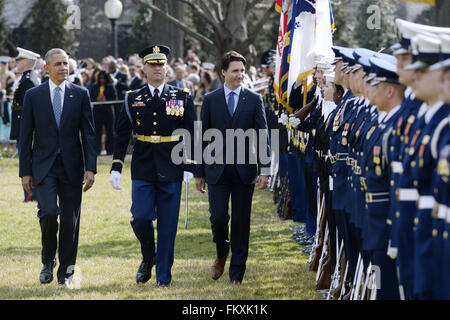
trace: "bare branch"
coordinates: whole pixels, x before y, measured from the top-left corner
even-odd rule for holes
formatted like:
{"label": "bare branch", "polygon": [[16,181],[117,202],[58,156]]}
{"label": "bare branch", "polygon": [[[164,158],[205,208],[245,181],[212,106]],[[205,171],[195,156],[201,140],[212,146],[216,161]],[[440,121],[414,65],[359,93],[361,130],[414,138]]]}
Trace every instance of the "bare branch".
{"label": "bare branch", "polygon": [[202,43],[214,50],[217,49],[213,41],[199,33],[190,28],[185,24],[181,22],[177,19],[171,15],[165,12],[156,6],[144,0],[131,0],[136,4],[146,7],[165,18],[171,22],[177,27],[184,31],[185,33],[198,40]]}
{"label": "bare branch", "polygon": [[[195,3],[191,0],[176,0],[178,1],[185,4],[189,5],[195,13],[196,14],[200,16],[217,31],[220,32],[222,31],[218,21],[215,20],[208,7],[204,8],[203,7],[205,6],[200,5],[200,6]],[[204,10],[206,9],[207,11]]]}
{"label": "bare branch", "polygon": [[271,14],[275,12],[274,8],[275,2],[276,1],[272,1],[272,5],[267,9],[262,17],[258,22],[253,29],[249,34],[248,38],[241,45],[239,49],[243,51],[245,49],[256,40],[256,38],[261,30],[263,26],[268,19]]}
{"label": "bare branch", "polygon": [[213,8],[215,13],[216,13],[217,18],[221,23],[224,19],[224,18],[221,5],[220,2],[214,0],[210,0],[213,2]]}

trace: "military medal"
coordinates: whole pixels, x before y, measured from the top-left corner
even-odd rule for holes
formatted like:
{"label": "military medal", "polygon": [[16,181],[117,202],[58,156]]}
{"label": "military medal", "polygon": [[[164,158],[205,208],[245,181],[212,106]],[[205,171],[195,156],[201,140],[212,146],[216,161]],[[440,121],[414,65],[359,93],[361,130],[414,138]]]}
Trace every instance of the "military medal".
{"label": "military medal", "polygon": [[343,137],[341,141],[341,144],[345,146],[347,145],[347,138],[345,137]]}
{"label": "military medal", "polygon": [[445,176],[449,176],[450,172],[448,160],[444,158],[441,158],[438,163],[437,171],[439,175]]}
{"label": "military medal", "polygon": [[377,176],[381,176],[382,170],[381,172],[381,167],[377,165],[375,168],[375,172]]}
{"label": "military medal", "polygon": [[368,132],[366,138],[368,141],[370,138],[370,137],[376,128],[376,126],[372,126]]}
{"label": "military medal", "polygon": [[380,155],[381,147],[379,146],[374,146],[373,149],[373,162],[378,166],[380,165],[381,161],[379,155]]}

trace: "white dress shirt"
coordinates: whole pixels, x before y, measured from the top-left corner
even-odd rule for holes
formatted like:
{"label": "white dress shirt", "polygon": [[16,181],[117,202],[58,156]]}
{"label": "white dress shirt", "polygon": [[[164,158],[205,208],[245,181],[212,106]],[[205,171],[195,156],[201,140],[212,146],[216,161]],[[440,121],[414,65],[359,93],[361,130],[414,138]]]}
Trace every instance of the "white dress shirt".
{"label": "white dress shirt", "polygon": [[[50,94],[52,104],[53,106],[54,93],[55,95],[55,90],[57,86],[50,78],[48,81],[49,84]],[[61,112],[63,109],[64,98],[65,90],[65,85],[66,81],[63,81],[59,86],[61,89],[60,93],[61,95]]]}
{"label": "white dress shirt", "polygon": [[[163,91],[165,82],[164,84],[164,82],[157,88],[159,92],[159,96],[160,98]],[[148,86],[150,90],[152,96],[153,98],[154,94],[155,87],[154,87],[148,83]]]}

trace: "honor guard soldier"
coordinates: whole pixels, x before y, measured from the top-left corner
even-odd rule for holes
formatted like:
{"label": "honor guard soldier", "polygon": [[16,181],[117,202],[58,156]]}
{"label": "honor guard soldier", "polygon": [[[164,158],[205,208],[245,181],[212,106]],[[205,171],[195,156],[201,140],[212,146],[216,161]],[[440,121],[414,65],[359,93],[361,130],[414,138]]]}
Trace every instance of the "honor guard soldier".
{"label": "honor guard soldier", "polygon": [[[139,55],[143,59],[144,69],[149,83],[140,89],[127,93],[119,116],[110,181],[113,188],[121,190],[120,179],[130,135],[134,131],[137,135],[132,156],[131,167],[132,191],[131,226],[141,246],[142,262],[138,270],[136,278],[137,283],[145,283],[150,279],[152,266],[156,263],[156,284],[161,287],[168,287],[172,279],[171,270],[174,259],[174,247],[178,221],[181,193],[181,185],[184,175],[188,179],[193,177],[194,163],[186,158],[190,152],[185,153],[183,163],[177,164],[171,157],[173,148],[181,143],[193,147],[193,130],[196,117],[193,101],[187,89],[181,89],[164,83],[167,69],[167,55],[171,52],[168,47],[161,45],[153,45],[142,50]],[[187,134],[182,142],[182,136],[173,134],[176,129],[186,129],[190,134],[191,141],[186,141]],[[153,220],[157,219],[157,250],[155,245]]]}
{"label": "honor guard soldier", "polygon": [[375,66],[376,76],[371,86],[377,86],[374,103],[378,108],[379,112],[383,111],[386,114],[379,117],[379,123],[375,130],[366,136],[363,162],[360,164],[365,166],[365,179],[367,190],[365,194],[366,202],[367,226],[369,235],[367,248],[370,252],[370,258],[373,266],[377,266],[381,272],[375,276],[380,277],[380,286],[377,290],[377,300],[392,300],[399,299],[398,284],[396,272],[395,261],[387,255],[387,250],[389,238],[389,226],[387,222],[389,207],[390,168],[387,162],[384,140],[385,135],[391,128],[398,117],[404,92],[404,87],[398,83],[398,76],[396,72],[396,65],[386,60],[375,57],[370,59],[371,64]]}
{"label": "honor guard soldier", "polygon": [[434,266],[436,259],[441,259],[433,254],[433,239],[439,235],[438,229],[434,227],[432,212],[434,205],[432,177],[431,173],[436,168],[438,155],[437,146],[441,144],[441,138],[446,136],[448,132],[448,117],[450,113],[449,105],[444,103],[440,98],[440,94],[441,70],[431,70],[429,67],[441,59],[440,53],[442,42],[438,37],[426,33],[418,35],[412,39],[413,51],[417,51],[417,61],[404,69],[409,70],[415,70],[413,88],[419,98],[426,102],[428,107],[424,119],[425,124],[423,129],[411,145],[409,151],[411,171],[415,189],[418,195],[417,208],[414,219],[414,283],[414,292],[417,299],[437,299],[436,279],[439,275],[435,271]]}
{"label": "honor guard soldier", "polygon": [[[16,58],[16,67],[18,72],[23,74],[18,82],[13,84],[14,94],[11,117],[11,123],[10,140],[17,140],[17,146],[19,146],[19,138],[21,117],[24,98],[26,91],[40,84],[40,81],[33,70],[36,62],[40,55],[31,51],[18,47],[18,55]],[[25,202],[32,201],[37,201],[37,197],[34,187],[29,195],[24,189]],[[18,148],[18,152],[20,153],[20,148]]]}
{"label": "honor guard soldier", "polygon": [[[439,152],[439,157],[435,171],[433,186],[435,203],[433,210],[433,217],[435,223],[440,230],[434,240],[433,246],[436,250],[434,254],[439,260],[435,264],[437,274],[436,281],[434,285],[438,290],[437,295],[437,299],[450,300],[450,275],[448,271],[450,264],[450,241],[449,237],[450,231],[450,213],[449,206],[450,196],[449,181],[450,171],[449,167],[450,153],[450,135],[448,131],[448,126],[441,128],[447,131],[447,134],[440,138],[441,142],[437,147],[436,152]],[[450,58],[448,53],[450,52],[449,41],[449,37],[441,35],[441,54],[442,58],[448,57],[447,59],[436,64],[430,67],[430,70],[442,70],[441,97],[445,104],[450,104]]]}

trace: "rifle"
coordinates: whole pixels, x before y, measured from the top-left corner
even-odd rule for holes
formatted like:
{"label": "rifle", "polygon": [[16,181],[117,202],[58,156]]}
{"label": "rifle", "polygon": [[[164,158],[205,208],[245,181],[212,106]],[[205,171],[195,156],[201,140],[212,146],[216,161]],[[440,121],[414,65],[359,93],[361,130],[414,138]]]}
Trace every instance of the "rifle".
{"label": "rifle", "polygon": [[318,217],[319,222],[317,226],[313,247],[311,251],[310,258],[310,264],[309,271],[317,271],[318,269],[319,262],[323,248],[325,234],[327,223],[326,224],[325,204],[324,193],[321,198],[322,203],[320,207],[320,211],[318,213]]}
{"label": "rifle", "polygon": [[[340,264],[341,256],[343,252],[343,241],[341,241],[341,246],[337,245],[337,251],[338,251],[337,255],[335,268],[333,274],[331,278],[331,283],[330,288],[328,292],[327,300],[331,300],[332,293],[336,292],[340,284]],[[335,242],[338,243],[338,241]]]}

